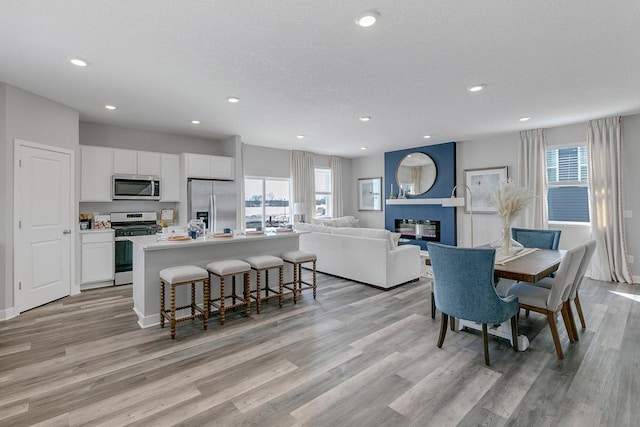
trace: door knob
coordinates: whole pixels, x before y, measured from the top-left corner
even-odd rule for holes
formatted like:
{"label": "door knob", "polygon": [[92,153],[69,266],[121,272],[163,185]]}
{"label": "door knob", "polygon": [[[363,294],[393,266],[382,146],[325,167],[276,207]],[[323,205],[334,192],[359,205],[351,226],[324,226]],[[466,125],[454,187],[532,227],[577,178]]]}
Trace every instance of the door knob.
{"label": "door knob", "polygon": [[63,229],[63,234],[71,234],[71,230],[69,229],[65,229],[64,231]]}

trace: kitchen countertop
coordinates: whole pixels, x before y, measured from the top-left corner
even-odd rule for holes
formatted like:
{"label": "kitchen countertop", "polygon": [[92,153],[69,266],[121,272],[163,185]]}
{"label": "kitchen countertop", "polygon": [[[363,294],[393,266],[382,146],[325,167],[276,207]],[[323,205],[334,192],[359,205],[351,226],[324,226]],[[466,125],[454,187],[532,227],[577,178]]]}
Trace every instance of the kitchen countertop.
{"label": "kitchen countertop", "polygon": [[114,229],[84,229],[79,230],[80,235],[81,234],[101,233],[106,233],[108,232],[113,233],[114,231]]}
{"label": "kitchen countertop", "polygon": [[195,240],[183,241],[169,241],[161,239],[161,234],[156,235],[134,236],[126,236],[129,240],[138,245],[145,251],[151,251],[169,249],[175,249],[181,247],[208,246],[211,245],[222,245],[232,243],[246,242],[277,239],[284,239],[298,236],[307,232],[296,231],[291,232],[283,232],[279,233],[273,232],[268,232],[263,235],[239,235],[231,237],[201,237]]}
{"label": "kitchen countertop", "polygon": [[[244,259],[249,256],[264,255],[278,256],[285,252],[299,249],[299,236],[305,232],[294,232],[268,233],[264,235],[240,235],[232,237],[210,237],[193,240],[169,242],[157,239],[163,235],[126,236],[132,242],[133,278],[133,309],[138,317],[138,323],[143,328],[158,325],[160,318],[160,289],[159,274],[162,269],[184,265],[193,265],[204,268],[212,261],[230,259]],[[190,296],[190,287],[186,286],[176,290],[176,300],[187,301]],[[196,290],[196,302],[202,301],[202,293]],[[292,277],[292,269],[284,269],[285,276]]]}

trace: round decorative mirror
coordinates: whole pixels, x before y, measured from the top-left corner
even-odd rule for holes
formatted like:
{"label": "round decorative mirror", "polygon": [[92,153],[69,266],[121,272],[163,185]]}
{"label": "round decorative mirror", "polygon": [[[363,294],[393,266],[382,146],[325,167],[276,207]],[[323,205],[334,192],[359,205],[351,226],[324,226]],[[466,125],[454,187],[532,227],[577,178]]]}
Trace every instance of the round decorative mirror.
{"label": "round decorative mirror", "polygon": [[399,186],[406,195],[410,195],[417,196],[425,193],[434,185],[437,175],[437,169],[435,163],[431,157],[423,153],[418,152],[414,152],[405,156],[398,165],[396,173],[396,180]]}

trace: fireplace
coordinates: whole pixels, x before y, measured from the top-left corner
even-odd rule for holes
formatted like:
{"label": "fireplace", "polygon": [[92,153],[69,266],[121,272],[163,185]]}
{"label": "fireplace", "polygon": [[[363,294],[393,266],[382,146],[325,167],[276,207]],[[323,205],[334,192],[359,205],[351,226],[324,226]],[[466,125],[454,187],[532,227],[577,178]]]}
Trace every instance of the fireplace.
{"label": "fireplace", "polygon": [[395,231],[401,234],[401,238],[414,240],[418,240],[440,242],[441,233],[440,228],[440,221],[430,220],[406,219],[395,219]]}

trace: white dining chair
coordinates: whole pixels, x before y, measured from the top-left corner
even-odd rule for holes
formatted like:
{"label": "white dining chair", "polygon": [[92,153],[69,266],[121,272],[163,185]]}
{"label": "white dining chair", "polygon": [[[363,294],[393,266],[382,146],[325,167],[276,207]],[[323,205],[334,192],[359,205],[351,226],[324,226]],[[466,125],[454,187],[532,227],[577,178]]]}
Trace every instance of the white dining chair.
{"label": "white dining chair", "polygon": [[570,342],[574,340],[572,329],[564,301],[570,290],[576,278],[585,250],[584,244],[567,251],[554,278],[554,286],[548,288],[524,282],[520,282],[510,287],[508,295],[518,296],[520,308],[540,313],[546,315],[556,350],[559,359],[563,359],[563,353],[556,323],[556,314],[561,311]]}
{"label": "white dining chair", "polygon": [[[595,240],[591,240],[584,245],[585,249],[585,253],[583,257],[574,281],[569,291],[564,299],[564,303],[566,304],[575,340],[579,340],[578,332],[573,313],[571,303],[573,301],[581,323],[582,329],[586,328],[586,325],[579,297],[579,291],[586,272],[596,248],[596,244]],[[536,286],[540,286],[549,289],[555,284],[555,280],[552,278],[546,278],[533,284]]]}

